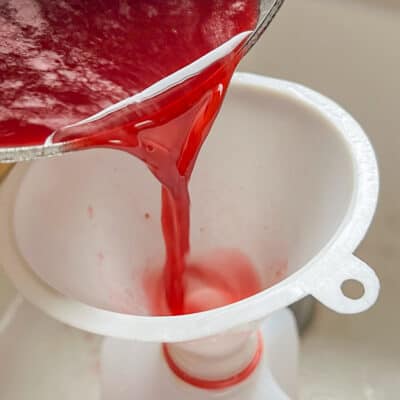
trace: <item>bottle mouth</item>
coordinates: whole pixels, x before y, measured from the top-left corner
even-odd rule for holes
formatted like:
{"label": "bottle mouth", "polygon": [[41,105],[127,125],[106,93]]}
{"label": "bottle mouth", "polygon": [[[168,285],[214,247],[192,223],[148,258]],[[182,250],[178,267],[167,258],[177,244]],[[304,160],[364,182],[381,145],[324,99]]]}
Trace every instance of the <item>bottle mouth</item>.
{"label": "bottle mouth", "polygon": [[168,348],[168,344],[164,343],[162,346],[162,350],[165,361],[170,369],[179,379],[188,384],[195,387],[206,390],[220,390],[235,386],[241,383],[251,376],[252,374],[257,368],[262,358],[264,348],[262,334],[258,330],[257,335],[257,345],[253,356],[245,368],[226,378],[213,380],[209,379],[206,379],[194,376],[188,373],[175,362]]}

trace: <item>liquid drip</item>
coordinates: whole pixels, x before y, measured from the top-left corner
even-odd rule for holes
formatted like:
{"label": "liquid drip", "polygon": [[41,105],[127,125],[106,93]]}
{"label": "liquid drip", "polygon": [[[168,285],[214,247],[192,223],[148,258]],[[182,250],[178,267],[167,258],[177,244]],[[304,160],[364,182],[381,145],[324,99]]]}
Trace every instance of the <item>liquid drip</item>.
{"label": "liquid drip", "polygon": [[[222,260],[194,263],[188,268],[190,217],[190,199],[188,186],[197,156],[221,105],[234,70],[242,55],[240,45],[255,26],[258,18],[258,0],[206,0],[198,1],[148,0],[138,1],[120,0],[86,1],[70,0],[51,2],[43,0],[8,0],[0,7],[0,146],[8,146],[41,144],[48,140],[73,143],[76,148],[106,147],[125,151],[144,161],[162,186],[162,223],[166,252],[162,283],[169,313],[176,314],[199,311],[243,298],[244,294],[231,289],[230,295],[214,282],[215,277],[205,265],[213,265],[213,272],[227,263]],[[212,304],[203,304],[190,293],[190,286],[203,281],[209,286],[202,298],[213,298]],[[245,297],[257,291],[259,287],[251,277]],[[251,271],[252,267],[248,260],[238,257],[244,269]],[[236,265],[229,253],[223,253],[226,260]],[[232,265],[232,272],[241,270]],[[193,279],[193,273],[202,277]]]}

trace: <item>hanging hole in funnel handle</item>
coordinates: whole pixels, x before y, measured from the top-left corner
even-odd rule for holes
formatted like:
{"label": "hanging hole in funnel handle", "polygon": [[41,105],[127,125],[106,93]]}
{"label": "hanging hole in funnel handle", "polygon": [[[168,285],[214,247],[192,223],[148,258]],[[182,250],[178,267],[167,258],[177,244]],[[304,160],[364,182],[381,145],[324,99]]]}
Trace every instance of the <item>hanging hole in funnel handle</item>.
{"label": "hanging hole in funnel handle", "polygon": [[[335,273],[324,282],[320,283],[315,278],[315,271],[314,278],[309,284],[310,293],[321,303],[337,312],[347,314],[358,313],[367,310],[375,303],[379,293],[380,284],[375,272],[365,263],[355,256],[352,255],[335,265],[330,265],[330,269],[334,269]],[[354,287],[348,291],[348,284]],[[326,268],[323,273],[326,273]]]}
{"label": "hanging hole in funnel handle", "polygon": [[362,298],[365,292],[364,287],[360,282],[354,279],[349,279],[342,282],[341,288],[343,295],[349,298],[354,300]]}

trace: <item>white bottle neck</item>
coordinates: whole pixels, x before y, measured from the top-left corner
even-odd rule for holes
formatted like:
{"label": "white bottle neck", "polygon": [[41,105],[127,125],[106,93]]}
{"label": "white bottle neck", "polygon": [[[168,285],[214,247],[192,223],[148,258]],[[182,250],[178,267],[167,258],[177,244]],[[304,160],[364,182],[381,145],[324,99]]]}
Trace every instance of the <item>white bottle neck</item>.
{"label": "white bottle neck", "polygon": [[168,353],[170,359],[180,371],[193,378],[206,381],[223,381],[239,375],[254,361],[254,359],[261,350],[262,342],[257,331],[246,331],[244,332],[233,332],[194,341],[188,342],[169,344],[165,345],[165,349]]}

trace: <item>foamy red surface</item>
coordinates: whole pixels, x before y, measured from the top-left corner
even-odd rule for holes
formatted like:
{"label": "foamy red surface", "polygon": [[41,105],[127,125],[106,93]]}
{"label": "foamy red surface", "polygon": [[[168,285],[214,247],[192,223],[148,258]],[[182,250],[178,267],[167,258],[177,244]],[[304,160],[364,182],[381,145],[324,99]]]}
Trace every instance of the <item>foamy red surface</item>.
{"label": "foamy red surface", "polygon": [[58,1],[36,0],[1,0],[0,5],[0,146],[41,144],[53,131],[81,120],[121,100],[133,95],[205,54],[240,32],[247,30],[255,24],[258,14],[258,3],[254,0],[178,0],[68,0]]}

